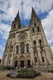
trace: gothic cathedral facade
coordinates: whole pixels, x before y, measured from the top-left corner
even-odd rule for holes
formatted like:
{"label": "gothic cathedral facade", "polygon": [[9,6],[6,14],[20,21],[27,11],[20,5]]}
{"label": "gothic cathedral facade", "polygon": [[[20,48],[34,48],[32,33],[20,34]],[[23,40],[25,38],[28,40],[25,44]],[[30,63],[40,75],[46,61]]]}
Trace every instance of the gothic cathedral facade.
{"label": "gothic cathedral facade", "polygon": [[50,47],[46,39],[43,28],[41,24],[41,22],[39,18],[37,16],[33,8],[32,7],[32,12],[29,26],[27,27],[23,26],[20,22],[19,11],[18,13],[14,20],[15,21],[12,21],[11,29],[9,33],[9,35],[5,48],[2,60],[2,65],[5,66],[18,67],[22,67],[26,66],[27,67],[32,67],[30,66],[35,67],[43,67],[52,66],[53,64],[52,56],[52,52]]}

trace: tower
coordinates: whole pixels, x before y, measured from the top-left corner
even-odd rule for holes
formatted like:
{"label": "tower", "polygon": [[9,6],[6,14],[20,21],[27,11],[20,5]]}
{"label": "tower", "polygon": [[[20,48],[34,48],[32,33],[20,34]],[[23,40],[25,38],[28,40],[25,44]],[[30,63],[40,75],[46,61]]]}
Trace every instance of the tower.
{"label": "tower", "polygon": [[33,8],[32,9],[31,19],[30,22],[29,27],[25,27],[23,24],[22,26],[19,15],[19,11],[16,17],[12,23],[11,29],[9,33],[9,35],[5,48],[4,54],[2,60],[2,64],[3,66],[18,67],[22,67],[26,66],[27,67],[31,67],[31,66],[36,68],[37,67],[46,68],[44,67],[48,68],[48,65],[50,68],[53,64],[53,60],[51,59],[52,55],[52,52],[48,43],[45,36],[43,28],[41,24],[41,22],[39,18],[37,16]]}

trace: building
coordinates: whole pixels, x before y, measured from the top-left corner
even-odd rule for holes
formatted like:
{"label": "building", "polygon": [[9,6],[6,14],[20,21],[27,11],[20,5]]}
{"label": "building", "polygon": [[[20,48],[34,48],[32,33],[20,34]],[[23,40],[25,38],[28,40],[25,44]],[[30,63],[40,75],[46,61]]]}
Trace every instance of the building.
{"label": "building", "polygon": [[27,27],[23,26],[20,22],[19,11],[18,13],[14,20],[15,21],[12,21],[11,29],[9,33],[9,35],[5,48],[4,54],[2,60],[2,65],[5,66],[22,67],[26,66],[27,67],[32,67],[30,66],[35,67],[42,67],[40,68],[49,67],[47,66],[51,67],[53,64],[53,59],[51,58],[52,56],[52,52],[50,47],[46,39],[43,28],[41,24],[41,22],[39,18],[37,16],[33,8],[32,7],[32,12],[29,26]]}

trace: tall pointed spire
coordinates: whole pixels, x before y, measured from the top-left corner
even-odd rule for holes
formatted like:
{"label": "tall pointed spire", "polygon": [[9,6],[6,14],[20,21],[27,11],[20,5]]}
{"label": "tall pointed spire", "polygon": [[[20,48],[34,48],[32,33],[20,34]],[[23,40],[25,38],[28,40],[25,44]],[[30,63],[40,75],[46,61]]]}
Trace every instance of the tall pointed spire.
{"label": "tall pointed spire", "polygon": [[17,25],[16,29],[20,28],[21,26],[21,22],[19,14],[19,10],[12,24],[13,26]]}
{"label": "tall pointed spire", "polygon": [[15,18],[15,21],[20,21],[19,10]]}
{"label": "tall pointed spire", "polygon": [[33,20],[35,22],[39,21],[40,23],[40,20],[36,14],[34,8],[32,6],[32,10],[31,17],[30,24],[28,25],[32,24]]}
{"label": "tall pointed spire", "polygon": [[31,18],[37,18],[37,16],[33,7],[32,6],[32,11]]}
{"label": "tall pointed spire", "polygon": [[18,13],[16,16],[16,18],[19,18],[19,10]]}

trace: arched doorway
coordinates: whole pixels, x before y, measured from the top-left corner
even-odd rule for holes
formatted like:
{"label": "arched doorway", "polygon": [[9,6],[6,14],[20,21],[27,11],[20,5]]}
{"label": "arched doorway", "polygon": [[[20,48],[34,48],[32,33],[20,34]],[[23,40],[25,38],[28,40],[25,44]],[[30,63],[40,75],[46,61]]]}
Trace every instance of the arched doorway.
{"label": "arched doorway", "polygon": [[17,67],[18,65],[18,57],[15,57],[14,60],[14,67]]}
{"label": "arched doorway", "polygon": [[19,60],[20,62],[20,66],[23,67],[25,66],[25,57],[24,56],[20,56]]}

